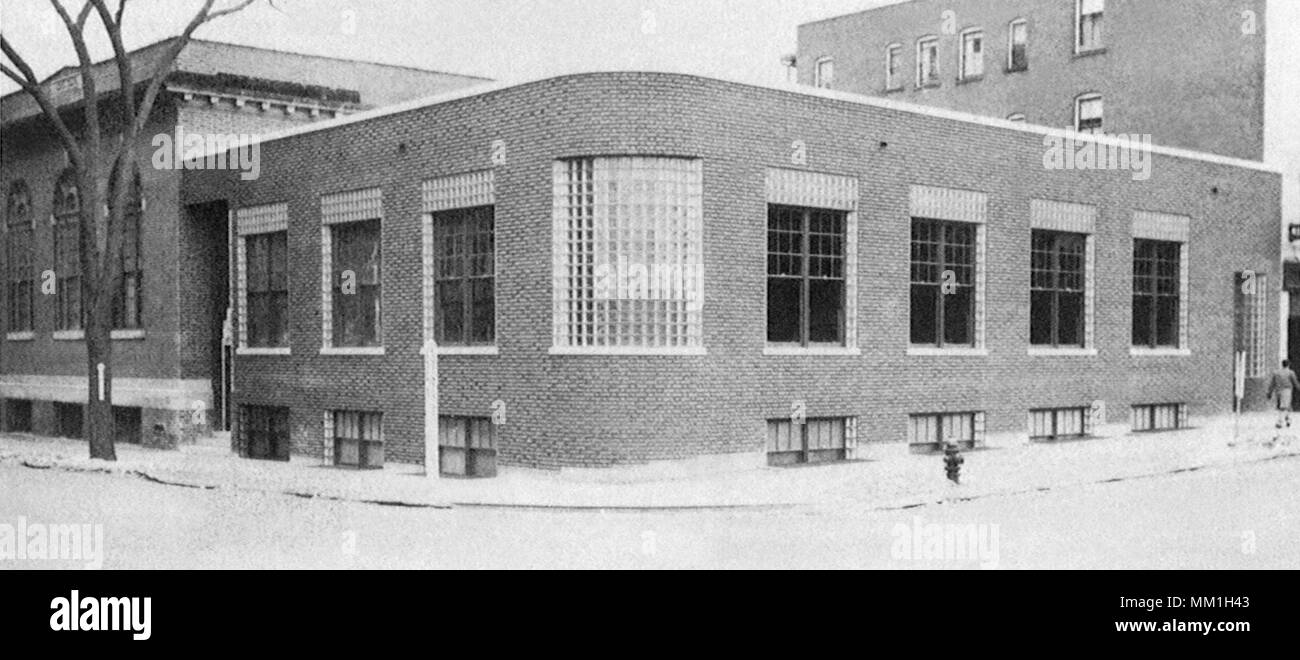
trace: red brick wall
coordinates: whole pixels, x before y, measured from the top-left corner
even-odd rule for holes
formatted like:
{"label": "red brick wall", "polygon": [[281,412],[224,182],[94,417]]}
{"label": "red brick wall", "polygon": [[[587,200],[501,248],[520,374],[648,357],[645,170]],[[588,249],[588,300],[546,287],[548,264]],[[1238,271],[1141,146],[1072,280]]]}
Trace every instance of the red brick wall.
{"label": "red brick wall", "polygon": [[[1261,161],[1264,153],[1265,0],[1225,3],[1220,0],[1108,0],[1104,25],[1105,53],[1087,56],[1074,55],[1074,0],[917,0],[910,2],[800,25],[798,53],[799,81],[812,85],[815,62],[824,55],[835,58],[834,88],[1000,118],[1022,112],[1030,123],[1062,128],[1074,125],[1074,99],[1085,93],[1102,93],[1105,100],[1105,131],[1154,135],[1154,143]],[[960,31],[977,26],[985,31],[985,79],[976,82],[958,83]],[[934,89],[915,88],[916,40],[927,35],[940,36],[941,87]],[[1019,17],[1029,20],[1029,71],[1007,74],[1008,24]],[[885,49],[890,43],[902,43],[902,92],[885,92]],[[1242,34],[1244,10],[1257,12],[1258,34]],[[945,25],[947,10],[955,20]]]}
{"label": "red brick wall", "polygon": [[[291,406],[296,452],[319,452],[324,409],[383,410],[389,460],[419,462],[423,453],[419,183],[428,178],[486,169],[491,140],[506,140],[510,161],[496,170],[498,356],[443,356],[441,362],[443,415],[488,415],[496,398],[507,403],[507,422],[498,435],[503,464],[546,467],[594,466],[763,450],[766,418],[788,416],[792,400],[806,401],[808,416],[858,416],[860,442],[903,442],[908,412],[986,410],[989,432],[1024,431],[1028,408],[1107,402],[1112,422],[1126,422],[1130,403],[1187,401],[1196,415],[1228,411],[1231,393],[1233,272],[1254,269],[1276,280],[1279,179],[1275,174],[1157,155],[1150,181],[1136,182],[1129,172],[1050,171],[1043,168],[1043,136],[818,97],[668,74],[598,74],[557,78],[263,144],[262,178],[242,183],[227,172],[189,172],[183,187],[183,203],[229,198],[232,208],[284,202],[289,206],[292,356],[239,358],[235,402]],[[704,159],[705,356],[551,356],[551,164],[555,158],[610,154],[670,154]],[[859,177],[861,189],[858,306],[860,357],[765,357],[766,167],[790,167],[790,145],[797,139],[808,144],[808,170]],[[979,190],[988,193],[988,357],[908,357],[909,188],[912,183]],[[1098,205],[1096,357],[1052,358],[1028,356],[1029,206],[1033,197]],[[319,199],[322,194],[375,186],[384,189],[384,356],[321,356]],[[1191,357],[1137,358],[1129,355],[1130,217],[1136,208],[1191,216]],[[1275,354],[1276,330],[1270,330],[1268,354]]]}

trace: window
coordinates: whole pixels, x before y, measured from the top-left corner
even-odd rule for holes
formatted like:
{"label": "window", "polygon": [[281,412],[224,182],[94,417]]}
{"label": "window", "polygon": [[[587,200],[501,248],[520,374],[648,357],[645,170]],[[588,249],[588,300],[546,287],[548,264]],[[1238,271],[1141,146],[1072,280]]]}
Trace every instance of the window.
{"label": "window", "polygon": [[1085,341],[1086,235],[1042,230],[1033,230],[1032,235],[1030,294],[1031,345],[1039,346],[1083,346]]}
{"label": "window", "polygon": [[1267,276],[1261,273],[1236,273],[1234,293],[1235,299],[1235,352],[1246,354],[1246,376],[1250,378],[1259,378],[1268,375],[1268,358],[1266,348],[1268,319],[1267,304],[1269,293],[1267,287]]}
{"label": "window", "polygon": [[961,33],[961,57],[960,76],[962,80],[971,80],[981,78],[984,74],[984,58],[983,49],[984,35],[981,30],[971,30]]}
{"label": "window", "polygon": [[1076,52],[1080,53],[1103,48],[1103,17],[1105,0],[1076,0],[1076,21],[1077,29]]}
{"label": "window", "polygon": [[1028,22],[1022,18],[1010,23],[1008,29],[1008,57],[1007,68],[1008,72],[1016,72],[1027,71],[1029,67],[1028,54]]}
{"label": "window", "polygon": [[700,160],[654,157],[568,159],[555,163],[554,270],[554,351],[675,352],[703,349],[702,325],[702,168]]}
{"label": "window", "polygon": [[832,88],[834,80],[834,60],[828,57],[824,57],[816,61],[815,68],[815,86],[818,88]]}
{"label": "window", "polygon": [[369,347],[382,345],[381,290],[381,224],[379,220],[366,220],[357,222],[335,224],[330,227],[332,252],[331,263],[333,270],[332,310],[333,316],[333,347]]}
{"label": "window", "polygon": [[32,400],[6,399],[5,404],[4,431],[14,433],[32,433]]}
{"label": "window", "polygon": [[54,236],[56,281],[56,329],[62,331],[82,330],[83,325],[81,290],[80,237],[80,197],[73,171],[67,170],[60,178],[55,188],[54,210],[55,218]]}
{"label": "window", "polygon": [[262,460],[288,461],[290,457],[290,412],[288,408],[280,407],[243,405],[239,407],[238,449],[241,457]]}
{"label": "window", "polygon": [[383,467],[384,455],[381,412],[333,411],[333,424],[334,464],[340,466],[373,469]]}
{"label": "window", "polygon": [[894,90],[899,89],[904,85],[900,77],[901,61],[903,48],[902,44],[890,44],[886,50],[886,90]]}
{"label": "window", "polygon": [[1136,347],[1180,347],[1181,244],[1176,242],[1144,239],[1135,239],[1133,269],[1132,342]]}
{"label": "window", "polygon": [[983,438],[984,413],[970,413],[912,414],[909,419],[909,444],[915,448],[942,449],[947,443],[954,443],[963,449],[973,449]]}
{"label": "window", "polygon": [[1030,421],[1030,439],[1034,441],[1047,441],[1086,437],[1089,433],[1090,416],[1088,408],[1063,408],[1059,409],[1047,409],[1031,410],[1029,415]]}
{"label": "window", "polygon": [[1076,128],[1078,132],[1095,134],[1102,133],[1104,108],[1102,96],[1093,94],[1079,97],[1076,101]]}
{"label": "window", "polygon": [[846,211],[769,205],[768,218],[768,269],[767,338],[769,343],[800,345],[825,344],[841,345],[845,343],[846,288],[845,265]]}
{"label": "window", "polygon": [[141,225],[143,213],[143,201],[139,177],[135,176],[132,182],[123,213],[123,241],[118,265],[122,279],[114,295],[112,307],[112,329],[140,329],[142,325],[142,304],[143,276],[141,242]]}
{"label": "window", "polygon": [[768,420],[767,429],[767,449],[768,465],[781,466],[842,461],[847,460],[855,425],[852,418],[834,418],[806,419],[803,424],[795,424],[792,419]]}
{"label": "window", "polygon": [[497,446],[496,427],[489,418],[448,416],[439,416],[439,436],[440,470],[442,474],[477,477],[492,477],[496,475],[496,460]]}
{"label": "window", "polygon": [[492,345],[495,341],[495,315],[494,210],[490,205],[481,207],[444,211],[432,214],[434,234],[434,255],[437,341],[439,345]]}
{"label": "window", "polygon": [[913,218],[911,248],[911,318],[910,325],[911,343],[918,345],[975,347],[976,224]]}
{"label": "window", "polygon": [[1021,113],[1013,113],[1007,117],[1007,120],[1011,122],[1021,123],[1026,122],[1026,116]]}
{"label": "window", "polygon": [[141,407],[130,407],[112,406],[112,412],[114,427],[114,442],[125,444],[141,444],[143,439],[142,412]]}
{"label": "window", "polygon": [[243,236],[246,255],[247,281],[246,346],[251,347],[287,347],[289,331],[288,314],[288,279],[287,230]]}
{"label": "window", "polygon": [[6,199],[5,236],[7,325],[8,332],[24,332],[33,330],[33,310],[35,291],[35,273],[32,256],[34,227],[30,193],[26,183],[16,180],[10,185]]}
{"label": "window", "polygon": [[1137,432],[1144,432],[1170,430],[1187,427],[1186,404],[1146,404],[1132,406],[1132,431]]}
{"label": "window", "polygon": [[916,84],[917,88],[940,85],[939,72],[939,42],[937,37],[921,38],[917,43],[917,79]]}
{"label": "window", "polygon": [[54,410],[56,433],[58,437],[77,439],[83,439],[84,409],[83,404],[59,402],[55,402],[53,406]]}

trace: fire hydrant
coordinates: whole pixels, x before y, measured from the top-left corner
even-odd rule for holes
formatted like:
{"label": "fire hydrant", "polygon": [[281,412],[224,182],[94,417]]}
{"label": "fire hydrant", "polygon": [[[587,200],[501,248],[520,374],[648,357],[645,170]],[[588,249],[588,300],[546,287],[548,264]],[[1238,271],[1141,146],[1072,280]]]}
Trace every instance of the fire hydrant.
{"label": "fire hydrant", "polygon": [[960,484],[960,474],[961,466],[964,462],[964,458],[961,454],[957,443],[946,443],[944,450],[944,458],[945,470],[947,478],[955,484]]}

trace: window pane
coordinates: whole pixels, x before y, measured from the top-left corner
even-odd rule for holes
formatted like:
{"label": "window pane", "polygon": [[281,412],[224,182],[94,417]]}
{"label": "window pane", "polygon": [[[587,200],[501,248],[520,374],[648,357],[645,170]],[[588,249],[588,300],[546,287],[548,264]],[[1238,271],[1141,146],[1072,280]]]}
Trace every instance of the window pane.
{"label": "window pane", "polygon": [[1063,292],[1058,294],[1058,331],[1057,344],[1065,346],[1084,346],[1084,310],[1085,302],[1083,293],[1075,293]]}
{"label": "window pane", "polygon": [[974,339],[973,329],[974,323],[974,304],[973,287],[959,286],[954,293],[943,296],[943,312],[944,344],[949,345],[974,345]]}
{"label": "window pane", "polygon": [[809,341],[815,343],[842,343],[844,322],[844,284],[842,280],[809,280]]}
{"label": "window pane", "polygon": [[775,343],[799,343],[801,339],[801,319],[800,315],[801,299],[801,283],[799,279],[781,278],[768,278],[768,300],[767,341]]}
{"label": "window pane", "polygon": [[1053,292],[1044,290],[1035,290],[1030,293],[1031,303],[1030,313],[1031,321],[1031,344],[1036,345],[1053,345],[1053,304],[1054,296]]}
{"label": "window pane", "polygon": [[940,290],[937,285],[931,285],[913,284],[911,288],[911,299],[910,312],[911,316],[910,327],[911,344],[938,344],[938,299]]}
{"label": "window pane", "polygon": [[1156,318],[1157,345],[1167,347],[1179,347],[1179,302],[1177,297],[1169,296],[1160,296],[1157,303]]}
{"label": "window pane", "polygon": [[1133,298],[1132,329],[1132,345],[1137,346],[1153,346],[1152,314],[1153,308],[1153,302],[1150,296],[1137,294]]}

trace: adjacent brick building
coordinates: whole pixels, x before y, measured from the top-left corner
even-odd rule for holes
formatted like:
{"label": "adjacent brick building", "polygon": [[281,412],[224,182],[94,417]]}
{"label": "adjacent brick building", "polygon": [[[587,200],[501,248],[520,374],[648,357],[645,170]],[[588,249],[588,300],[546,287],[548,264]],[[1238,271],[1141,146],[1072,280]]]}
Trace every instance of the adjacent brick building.
{"label": "adjacent brick building", "polygon": [[1015,117],[1033,124],[1103,132],[1151,134],[1156,144],[1254,160],[1263,160],[1267,0],[1226,3],[1219,0],[913,0],[801,25],[798,32],[798,76],[800,83],[1003,118]]}
{"label": "adjacent brick building", "polygon": [[[184,208],[230,208],[237,344],[233,402],[239,411],[235,447],[245,456],[367,466],[424,460],[429,395],[440,402],[438,434],[444,472],[490,474],[496,464],[554,469],[690,460],[705,469],[862,458],[945,443],[1000,444],[1170,428],[1231,409],[1233,352],[1244,326],[1252,365],[1265,365],[1279,341],[1264,297],[1243,295],[1245,280],[1278,281],[1280,177],[1257,163],[1158,146],[1132,153],[1150,158],[1147,179],[1123,168],[1064,169],[1047,157],[1051,144],[1079,138],[1069,150],[1123,151],[1131,143],[824,90],[779,90],[672,74],[606,72],[477,89],[289,131],[262,144],[262,176],[253,182],[227,171],[186,171],[180,194]],[[428,340],[438,342],[438,386],[427,380],[421,350]]]}
{"label": "adjacent brick building", "polygon": [[[139,210],[127,251],[130,276],[120,297],[115,344],[114,400],[120,440],[168,447],[224,425],[223,410],[222,329],[228,296],[226,209],[220,206],[182,208],[178,170],[154,166],[161,139],[262,133],[359,112],[483,82],[477,78],[195,40],[179,54],[136,151],[140,155]],[[33,99],[23,91],[0,98],[3,157],[0,161],[0,183],[5,191],[3,272],[7,282],[0,297],[5,326],[0,348],[0,425],[4,430],[79,437],[86,392],[85,355],[77,287],[76,249],[69,232],[79,196],[67,177],[67,156]],[[76,130],[82,101],[79,68],[69,67],[52,74],[43,85]],[[94,66],[107,136],[121,123],[111,96],[121,92],[113,61]],[[157,69],[159,57],[172,41],[162,41],[131,53],[137,78],[145,80]]]}

